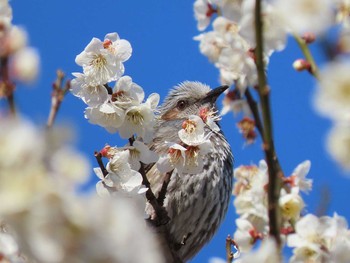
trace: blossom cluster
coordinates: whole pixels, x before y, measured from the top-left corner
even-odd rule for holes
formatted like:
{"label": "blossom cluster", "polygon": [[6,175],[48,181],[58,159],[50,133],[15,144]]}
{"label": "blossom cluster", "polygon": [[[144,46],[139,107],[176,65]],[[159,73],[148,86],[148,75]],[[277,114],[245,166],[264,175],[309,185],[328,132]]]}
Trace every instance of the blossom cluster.
{"label": "blossom cluster", "polygon": [[[329,134],[327,147],[330,153],[345,169],[350,170],[350,99],[350,65],[346,60],[350,50],[350,2],[346,0],[304,0],[288,1],[280,0],[268,1],[262,0],[261,7],[262,30],[263,40],[264,63],[267,71],[268,63],[273,52],[284,49],[288,35],[294,36],[301,44],[308,45],[331,29],[336,29],[338,37],[332,60],[320,72],[309,58],[296,60],[293,66],[296,70],[307,70],[317,78],[318,82],[314,103],[317,110],[333,120],[334,126]],[[207,30],[194,38],[200,42],[199,47],[201,52],[219,69],[221,82],[230,85],[234,85],[235,89],[226,92],[222,114],[232,111],[236,114],[242,111],[245,116],[237,125],[248,144],[256,138],[255,122],[247,116],[252,114],[252,102],[248,106],[246,90],[257,85],[257,79],[255,50],[256,46],[255,33],[255,0],[196,0],[194,4],[194,12],[199,31]],[[333,217],[317,217],[311,214],[303,216],[305,207],[301,192],[309,192],[313,181],[305,178],[310,168],[310,161],[305,161],[297,166],[291,176],[282,178],[283,184],[278,202],[281,218],[281,237],[283,244],[293,248],[293,255],[289,262],[349,262],[348,252],[349,246],[349,230],[345,219],[335,214]],[[281,258],[274,256],[277,252],[275,243],[267,239],[269,235],[269,227],[267,191],[268,177],[267,172],[268,168],[264,160],[257,165],[241,166],[235,169],[234,204],[239,217],[236,221],[236,229],[234,239],[243,255],[234,262],[280,262]],[[263,240],[260,249],[256,252],[246,254],[259,240]],[[213,259],[212,262],[224,262],[220,259]],[[212,22],[212,28],[208,27]]]}
{"label": "blossom cluster", "polygon": [[[35,49],[27,45],[28,39],[26,31],[20,27],[12,24],[12,9],[7,0],[2,0],[0,3],[0,57],[2,60],[2,65],[6,66],[9,74],[8,78],[14,79],[22,82],[29,83],[35,80],[38,74],[39,68],[39,55]],[[4,85],[1,85],[0,92],[0,97],[7,95],[6,90],[2,90]],[[10,82],[7,78],[5,81]]]}
{"label": "blossom cluster", "polygon": [[[234,204],[237,213],[239,217],[236,221],[237,230],[234,234],[234,239],[242,252],[246,252],[250,250],[257,241],[268,236],[269,230],[267,204],[268,206],[267,194],[268,172],[266,162],[262,160],[259,165],[241,166],[235,169],[234,173],[235,181],[233,195],[235,195]],[[299,220],[301,214],[305,206],[305,204],[300,194],[302,192],[308,192],[312,186],[312,180],[306,178],[310,168],[310,161],[305,161],[296,167],[291,176],[284,178],[284,186],[281,190],[279,202],[279,207],[283,222],[282,225],[282,233],[288,233],[294,229],[295,222]]]}
{"label": "blossom cluster", "polygon": [[[82,184],[87,182],[91,169],[87,159],[70,146],[62,141],[66,130],[46,134],[29,122],[21,119],[0,118],[0,197],[3,201],[0,205],[0,256],[1,262],[138,262],[163,262],[153,237],[146,227],[143,220],[143,213],[135,207],[134,201],[123,197],[106,199],[101,198],[93,192],[82,195],[78,190]],[[130,224],[134,225],[125,232],[125,226]]]}
{"label": "blossom cluster", "polygon": [[[194,38],[200,42],[200,51],[220,70],[220,79],[222,83],[230,85],[235,84],[242,94],[247,86],[255,86],[257,83],[257,75],[255,63],[255,55],[254,51],[255,47],[254,12],[255,1],[227,0],[197,0],[194,5],[195,15],[198,22],[198,29],[204,31],[210,23],[212,17],[218,14],[213,21],[212,26],[213,30],[204,32]],[[287,31],[281,22],[273,6],[268,2],[264,0],[263,7],[263,12],[265,40],[264,52],[266,65],[273,51],[283,49],[286,43]]]}
{"label": "blossom cluster", "polygon": [[196,174],[201,172],[203,168],[203,158],[211,149],[212,145],[210,140],[211,132],[206,131],[206,125],[217,131],[219,128],[215,123],[211,117],[211,112],[203,108],[201,116],[194,115],[190,115],[188,119],[183,122],[181,131],[179,129],[178,136],[181,143],[173,142],[165,142],[168,146],[168,151],[165,155],[161,155],[157,163],[157,167],[160,172],[168,172],[175,169],[180,173]]}
{"label": "blossom cluster", "polygon": [[350,171],[350,94],[350,75],[349,77],[350,64],[348,61],[344,61],[339,57],[338,59],[325,65],[325,66],[321,72],[319,80],[319,84],[316,90],[314,103],[317,110],[322,114],[331,118],[333,122],[333,126],[328,136],[327,145],[328,150],[331,155],[345,170]]}
{"label": "blossom cluster", "polygon": [[[74,95],[82,99],[88,106],[85,111],[85,116],[91,124],[96,124],[103,127],[108,131],[112,133],[119,132],[120,136],[125,139],[131,138],[135,134],[145,142],[149,142],[152,138],[155,119],[155,111],[159,101],[159,95],[156,93],[151,94],[144,102],[145,95],[143,90],[140,86],[133,82],[131,77],[127,76],[123,76],[125,69],[123,63],[130,58],[132,51],[131,44],[126,40],[120,39],[118,33],[108,33],[102,42],[99,38],[93,38],[81,53],[76,58],[76,63],[83,67],[83,73],[72,73],[75,77],[71,83],[71,90]],[[116,81],[113,88],[109,87],[109,82]]]}

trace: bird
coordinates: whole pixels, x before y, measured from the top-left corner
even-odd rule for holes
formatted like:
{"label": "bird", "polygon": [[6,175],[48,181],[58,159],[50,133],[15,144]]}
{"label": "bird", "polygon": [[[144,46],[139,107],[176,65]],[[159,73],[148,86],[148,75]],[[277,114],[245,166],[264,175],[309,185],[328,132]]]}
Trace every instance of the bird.
{"label": "bird", "polygon": [[[163,205],[170,219],[168,223],[164,226],[167,236],[163,242],[172,253],[166,252],[166,262],[186,262],[195,256],[199,251],[213,236],[219,227],[227,212],[233,184],[233,157],[230,146],[221,130],[212,130],[208,125],[204,127],[210,135],[209,139],[212,146],[209,152],[203,156],[203,170],[197,174],[179,173],[175,168],[171,173]],[[169,151],[167,142],[179,142],[178,132],[184,121],[192,115],[200,115],[201,109],[206,108],[215,113],[214,119],[218,120],[216,100],[229,86],[221,86],[211,90],[208,85],[194,81],[185,81],[172,88],[159,109],[159,114],[155,128],[154,138],[148,147],[160,155],[165,154]],[[146,168],[146,175],[155,194],[159,194],[165,175],[159,172],[156,165]]]}

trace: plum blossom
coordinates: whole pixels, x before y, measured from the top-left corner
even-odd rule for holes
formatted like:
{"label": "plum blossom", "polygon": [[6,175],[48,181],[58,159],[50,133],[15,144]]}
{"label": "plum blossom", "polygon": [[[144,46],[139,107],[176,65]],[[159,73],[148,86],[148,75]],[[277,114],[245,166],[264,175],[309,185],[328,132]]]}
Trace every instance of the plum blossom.
{"label": "plum blossom", "polygon": [[248,220],[244,218],[240,218],[236,219],[236,224],[237,228],[234,234],[234,239],[238,246],[241,252],[245,253],[246,252],[250,251],[256,240],[262,238],[263,236],[256,229],[249,220]]}
{"label": "plum blossom", "polygon": [[[287,238],[287,245],[294,248],[293,251],[293,255],[290,262],[305,262],[309,261],[316,262],[348,262],[350,259],[349,253],[344,252],[349,250],[350,244],[350,234],[347,223],[345,218],[341,217],[336,214],[333,217],[325,216],[319,218],[311,214],[307,214],[296,223],[295,230],[295,234],[290,234]],[[341,243],[342,245],[338,247]]]}
{"label": "plum blossom", "polygon": [[[0,3],[0,23],[1,27],[5,28],[5,29],[11,26],[12,16],[12,9],[8,2],[8,0],[1,0]],[[1,31],[0,35],[2,33]]]}
{"label": "plum blossom", "polygon": [[160,156],[160,157],[157,163],[157,168],[161,173],[165,173],[175,169],[180,173],[182,173],[184,169],[185,163],[185,154],[186,148],[180,145],[175,143],[165,142],[168,146],[168,151],[166,155]]}
{"label": "plum blossom", "polygon": [[[294,33],[301,34],[308,32],[312,32],[318,35],[321,34],[330,27],[334,19],[334,16],[332,8],[332,0],[296,0],[292,1],[284,0],[275,0],[274,3],[276,10],[284,21],[284,23],[288,30]],[[316,24],[315,21],[319,21]]]}
{"label": "plum blossom", "polygon": [[35,48],[29,47],[23,47],[12,56],[9,67],[10,69],[10,73],[12,77],[24,83],[31,83],[35,81],[38,76],[40,67],[40,58],[38,52]]}
{"label": "plum blossom", "polygon": [[85,118],[87,118],[88,119],[90,123],[99,125],[105,128],[108,132],[112,133],[116,132],[118,128],[120,128],[123,123],[125,117],[125,113],[124,110],[114,106],[113,104],[107,102],[103,104],[96,108],[88,107],[85,111]]}
{"label": "plum blossom", "polygon": [[122,148],[129,151],[129,159],[128,161],[131,166],[133,170],[137,171],[139,170],[141,166],[140,162],[141,162],[145,164],[149,164],[157,162],[158,158],[159,158],[157,154],[149,149],[150,148],[143,143],[144,142],[138,141],[134,141],[131,147],[130,145],[129,145]]}
{"label": "plum blossom", "polygon": [[225,90],[225,93],[224,91],[225,96],[223,100],[222,101],[223,106],[220,113],[222,115],[224,115],[231,111],[236,115],[238,113],[242,112],[245,116],[251,115],[251,111],[249,106],[246,100],[242,98],[238,89],[233,89],[235,90]]}
{"label": "plum blossom", "polygon": [[216,13],[217,12],[216,10],[210,2],[211,1],[205,0],[196,0],[194,4],[194,14],[197,21],[197,26],[198,30],[202,31],[205,30],[210,23],[212,15]]}
{"label": "plum blossom", "polygon": [[88,75],[93,81],[92,85],[103,85],[111,81],[115,81],[123,75],[124,71],[124,67],[123,63],[130,57],[132,51],[129,42],[125,40],[120,40],[117,33],[111,33],[106,35],[104,42],[97,38],[93,38],[90,42],[81,53],[77,56],[75,61],[79,65],[83,67],[84,74]]}
{"label": "plum blossom", "polygon": [[306,176],[309,172],[310,171],[311,163],[308,159],[297,166],[290,177],[286,178],[286,181],[289,182],[292,188],[296,188],[303,192],[308,193],[312,188],[312,179],[307,179]]}
{"label": "plum blossom", "polygon": [[93,82],[90,77],[80,73],[73,73],[73,75],[77,78],[74,78],[71,82],[71,90],[72,94],[81,99],[90,107],[97,107],[103,104],[108,101],[109,97],[107,89],[102,85],[92,85]]}
{"label": "plum blossom", "polygon": [[277,263],[281,262],[280,256],[278,252],[277,246],[274,240],[270,238],[265,238],[262,242],[260,246],[257,250],[251,252],[244,255],[235,261],[237,263],[249,263],[253,262],[266,263]]}
{"label": "plum blossom", "polygon": [[190,115],[188,119],[184,121],[182,125],[182,129],[178,132],[178,135],[181,141],[187,145],[192,146],[197,146],[203,143],[207,140],[210,135],[208,136],[205,132],[205,128],[204,130],[205,125],[203,121],[200,116],[194,115]]}
{"label": "plum blossom", "polygon": [[139,191],[142,185],[142,177],[140,173],[132,169],[128,161],[130,157],[130,153],[129,150],[117,151],[112,157],[109,161],[106,166],[108,173],[107,175],[103,175],[100,168],[94,168],[96,175],[102,180],[97,183],[97,190],[104,195],[106,189],[110,192],[116,192],[129,194],[136,193]]}
{"label": "plum blossom", "polygon": [[319,112],[336,120],[350,120],[350,77],[349,73],[350,69],[350,63],[338,61],[333,62],[329,63],[325,66],[320,75],[319,86],[316,91],[315,98],[315,107]]}
{"label": "plum blossom", "polygon": [[128,41],[124,39],[120,39],[119,35],[115,32],[111,33],[107,33],[105,37],[103,43],[103,47],[108,50],[111,54],[113,54],[117,61],[120,62],[124,62],[128,60],[131,56],[132,52],[132,48],[129,42],[130,41]]}
{"label": "plum blossom", "polygon": [[131,77],[127,76],[123,76],[117,81],[113,90],[112,99],[112,103],[117,106],[121,108],[126,109],[129,107],[134,106],[141,104],[144,98],[144,92],[142,88],[140,86],[133,82]]}
{"label": "plum blossom", "polygon": [[[274,51],[279,51],[285,48],[287,38],[287,32],[281,21],[280,17],[272,5],[265,1],[262,1],[262,13],[264,36],[264,48],[266,53],[269,54]],[[255,2],[254,0],[245,0],[242,5],[242,12],[243,16],[239,23],[240,27],[240,33],[243,38],[248,42],[251,47],[256,47],[255,34],[255,30],[254,26],[255,22],[254,14]]]}
{"label": "plum blossom", "polygon": [[350,125],[346,123],[340,123],[336,124],[331,130],[328,135],[327,142],[327,149],[329,153],[341,166],[343,168],[347,170],[350,170]]}
{"label": "plum blossom", "polygon": [[305,206],[305,204],[303,200],[299,194],[299,189],[295,188],[292,188],[289,194],[283,189],[282,188],[281,193],[279,201],[279,205],[281,209],[282,216],[287,220],[291,220],[294,222],[299,219],[302,210]]}
{"label": "plum blossom", "polygon": [[210,130],[214,132],[218,132],[220,131],[220,127],[217,124],[217,120],[218,122],[221,118],[221,116],[217,115],[216,116],[217,110],[215,110],[207,108],[201,108],[199,114],[200,117],[203,121],[210,129]]}
{"label": "plum blossom", "polygon": [[125,117],[123,125],[119,129],[119,133],[121,137],[126,139],[132,137],[135,133],[142,138],[145,143],[147,143],[151,141],[153,135],[153,131],[155,120],[155,111],[157,106],[159,102],[159,94],[153,92],[148,98],[145,103],[129,107],[125,112]]}

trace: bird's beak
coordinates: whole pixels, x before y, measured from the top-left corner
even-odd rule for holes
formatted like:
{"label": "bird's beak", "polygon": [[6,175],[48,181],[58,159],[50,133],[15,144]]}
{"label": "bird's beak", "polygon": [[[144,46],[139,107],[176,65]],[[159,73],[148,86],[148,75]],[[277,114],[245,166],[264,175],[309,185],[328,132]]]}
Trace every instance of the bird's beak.
{"label": "bird's beak", "polygon": [[229,86],[225,85],[221,86],[220,86],[208,92],[204,98],[202,99],[202,103],[206,103],[210,102],[211,103],[215,103],[217,99]]}

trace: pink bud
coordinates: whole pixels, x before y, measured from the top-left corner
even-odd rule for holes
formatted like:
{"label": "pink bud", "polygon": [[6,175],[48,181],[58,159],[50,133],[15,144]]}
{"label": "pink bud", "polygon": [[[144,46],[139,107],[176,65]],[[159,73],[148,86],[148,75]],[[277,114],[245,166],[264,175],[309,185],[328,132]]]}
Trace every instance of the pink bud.
{"label": "pink bud", "polygon": [[299,59],[295,60],[293,64],[293,68],[298,71],[309,70],[311,69],[311,64],[307,61],[303,59]]}

